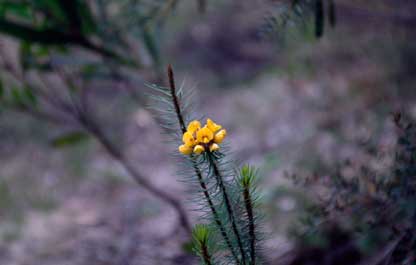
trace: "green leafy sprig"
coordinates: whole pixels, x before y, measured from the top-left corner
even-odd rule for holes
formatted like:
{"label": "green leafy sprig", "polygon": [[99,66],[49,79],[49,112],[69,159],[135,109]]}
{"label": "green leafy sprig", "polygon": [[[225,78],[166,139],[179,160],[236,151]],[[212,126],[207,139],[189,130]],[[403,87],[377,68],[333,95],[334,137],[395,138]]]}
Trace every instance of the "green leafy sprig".
{"label": "green leafy sprig", "polygon": [[[196,205],[196,210],[201,213],[201,221],[207,225],[198,225],[194,230],[195,249],[204,264],[225,264],[254,265],[259,263],[258,254],[258,246],[261,238],[258,232],[258,223],[257,198],[255,185],[257,176],[257,172],[254,168],[246,166],[239,172],[235,168],[235,162],[229,159],[227,154],[229,149],[226,145],[222,144],[221,148],[217,150],[211,150],[207,147],[200,155],[194,152],[184,155],[176,151],[173,156],[181,163],[181,170],[177,173],[183,177],[189,188],[191,196],[190,201]],[[157,118],[175,146],[182,142],[182,137],[187,131],[187,127],[194,118],[191,101],[191,92],[186,92],[183,86],[176,88],[172,67],[168,66],[169,87],[162,87],[154,85],[148,85],[155,91],[150,96],[153,100],[150,108],[157,112]],[[207,240],[208,235],[215,243],[215,247],[209,247]]]}

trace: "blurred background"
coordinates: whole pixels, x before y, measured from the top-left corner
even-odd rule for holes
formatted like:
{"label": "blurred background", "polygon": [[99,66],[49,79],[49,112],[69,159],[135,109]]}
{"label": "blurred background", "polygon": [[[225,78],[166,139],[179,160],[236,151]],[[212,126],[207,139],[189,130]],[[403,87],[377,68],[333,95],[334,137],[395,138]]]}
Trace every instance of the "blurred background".
{"label": "blurred background", "polygon": [[[317,7],[321,1],[129,0],[84,0],[68,1],[36,0],[0,0],[0,263],[13,265],[86,264],[198,264],[189,249],[189,237],[178,230],[178,216],[173,208],[134,180],[138,176],[182,203],[192,223],[196,223],[198,215],[186,199],[186,186],[177,175],[175,162],[170,155],[177,147],[165,143],[162,131],[149,108],[146,83],[166,84],[166,66],[173,64],[177,84],[194,90],[196,111],[213,119],[228,130],[227,140],[237,161],[258,166],[261,171],[262,207],[267,238],[264,243],[266,264],[284,263],[290,253],[307,247],[300,245],[302,227],[316,226],[322,219],[308,213],[312,202],[319,205],[329,194],[321,188],[330,184],[308,186],[307,182],[336,175],[348,179],[360,178],[359,185],[369,195],[381,192],[380,179],[396,169],[398,136],[397,124],[401,116],[416,120],[416,27],[415,0],[345,0],[323,1],[321,11]],[[367,237],[356,246],[363,255],[374,253],[395,233],[390,231],[385,238]],[[355,220],[338,225],[356,237]],[[410,254],[403,264],[414,264]],[[416,176],[412,167],[407,176]]]}

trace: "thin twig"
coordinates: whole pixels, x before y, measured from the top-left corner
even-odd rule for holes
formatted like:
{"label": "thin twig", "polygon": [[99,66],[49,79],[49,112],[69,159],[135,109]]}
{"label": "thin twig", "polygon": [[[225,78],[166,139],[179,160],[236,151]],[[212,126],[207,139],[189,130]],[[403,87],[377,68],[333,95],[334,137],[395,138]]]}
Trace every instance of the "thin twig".
{"label": "thin twig", "polygon": [[179,101],[176,94],[176,88],[174,79],[174,75],[173,70],[171,65],[169,63],[168,68],[168,74],[169,84],[171,92],[172,98],[179,123],[179,124],[183,134],[184,133],[186,132],[186,128],[185,123],[183,117],[182,113],[181,115],[181,110],[180,106]]}

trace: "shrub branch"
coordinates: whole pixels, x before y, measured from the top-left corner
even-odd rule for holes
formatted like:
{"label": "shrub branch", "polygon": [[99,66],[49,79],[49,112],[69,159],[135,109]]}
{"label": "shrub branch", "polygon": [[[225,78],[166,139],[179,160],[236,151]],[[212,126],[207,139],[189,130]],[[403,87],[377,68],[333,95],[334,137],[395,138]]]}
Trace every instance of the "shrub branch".
{"label": "shrub branch", "polygon": [[[191,156],[192,163],[196,174],[197,175],[199,184],[203,192],[204,196],[213,215],[215,223],[220,231],[220,233],[223,238],[233,257],[238,264],[240,264],[236,253],[232,246],[231,241],[222,222],[216,209],[212,199],[208,191],[207,186],[203,178],[202,173],[197,164],[195,158]],[[176,89],[173,70],[171,64],[168,67],[168,75],[170,91],[176,114],[182,133],[186,133],[186,127],[183,116],[181,110],[179,100],[176,93]]]}

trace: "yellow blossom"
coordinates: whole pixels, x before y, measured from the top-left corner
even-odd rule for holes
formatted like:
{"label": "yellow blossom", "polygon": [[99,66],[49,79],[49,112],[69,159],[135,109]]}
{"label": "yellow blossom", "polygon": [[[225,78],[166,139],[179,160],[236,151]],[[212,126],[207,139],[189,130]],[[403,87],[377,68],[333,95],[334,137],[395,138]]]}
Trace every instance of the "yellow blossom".
{"label": "yellow blossom", "polygon": [[214,152],[219,150],[220,148],[219,144],[223,141],[227,133],[225,129],[221,129],[222,127],[221,125],[217,124],[210,119],[207,119],[205,126],[201,128],[201,123],[197,120],[190,122],[187,127],[187,131],[183,134],[182,138],[183,144],[178,148],[180,153],[187,155],[194,153],[199,155],[206,151],[209,152]]}
{"label": "yellow blossom", "polygon": [[200,154],[205,151],[205,148],[201,145],[196,145],[193,150],[193,152],[199,155]]}
{"label": "yellow blossom", "polygon": [[214,133],[221,129],[222,127],[222,126],[217,124],[210,119],[208,117],[207,121],[207,125],[206,125],[208,128],[209,129]]}
{"label": "yellow blossom", "polygon": [[213,142],[210,146],[210,151],[213,152],[219,150],[219,148],[220,148],[218,144],[214,143]]}
{"label": "yellow blossom", "polygon": [[220,130],[218,133],[215,134],[214,138],[214,142],[218,144],[220,144],[223,140],[225,137],[227,133],[225,129]]}
{"label": "yellow blossom", "polygon": [[213,133],[208,127],[204,126],[203,128],[197,131],[197,141],[198,143],[202,143],[207,144],[213,139],[214,135]]}
{"label": "yellow blossom", "polygon": [[191,122],[190,122],[187,128],[187,131],[191,133],[192,134],[196,133],[201,127],[201,125],[199,121],[195,120]]}
{"label": "yellow blossom", "polygon": [[193,147],[195,144],[195,140],[192,133],[188,132],[185,132],[183,135],[182,139],[184,144],[185,145],[189,147]]}
{"label": "yellow blossom", "polygon": [[186,146],[187,145],[182,145],[178,147],[179,151],[180,152],[185,155],[189,155],[191,154],[193,150],[192,147]]}

